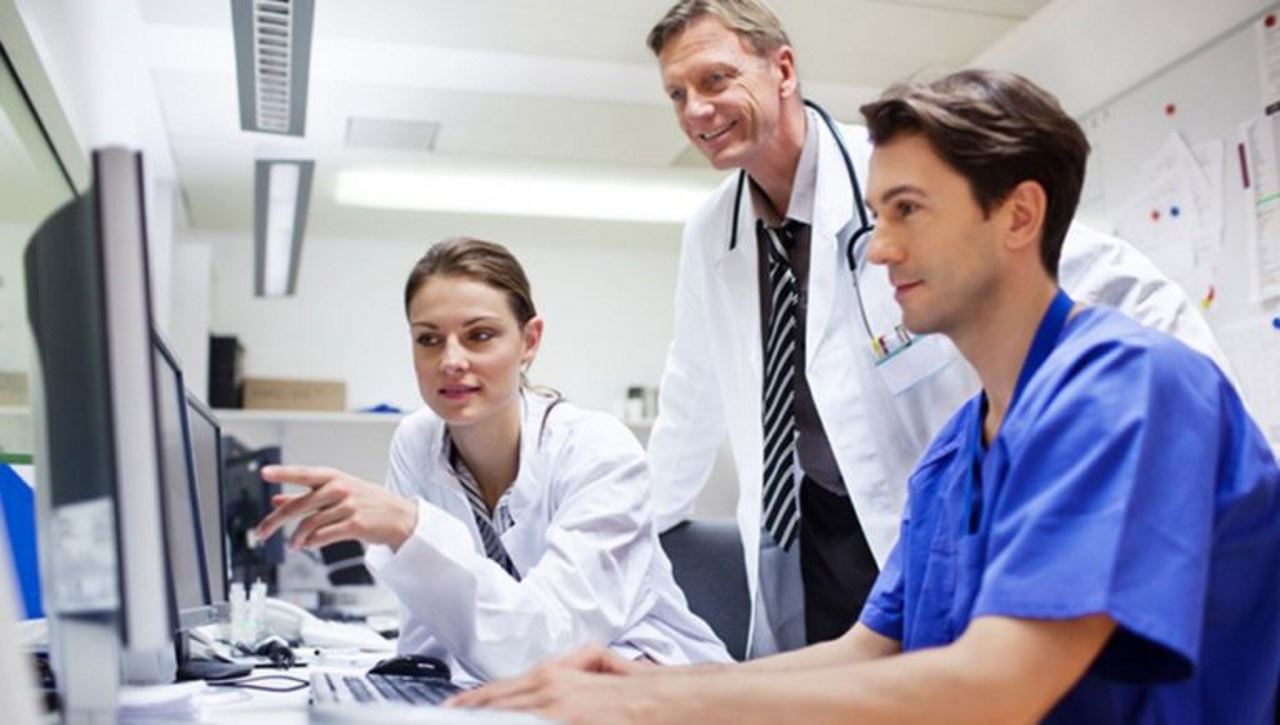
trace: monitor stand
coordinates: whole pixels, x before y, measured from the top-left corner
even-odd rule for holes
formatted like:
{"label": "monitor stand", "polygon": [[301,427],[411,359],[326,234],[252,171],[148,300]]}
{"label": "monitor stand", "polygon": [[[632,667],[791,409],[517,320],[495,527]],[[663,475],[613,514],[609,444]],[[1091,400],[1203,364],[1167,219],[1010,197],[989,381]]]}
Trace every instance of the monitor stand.
{"label": "monitor stand", "polygon": [[240,678],[249,675],[254,668],[250,665],[246,665],[224,662],[216,660],[188,658],[178,665],[176,678],[179,682],[195,680],[217,681]]}

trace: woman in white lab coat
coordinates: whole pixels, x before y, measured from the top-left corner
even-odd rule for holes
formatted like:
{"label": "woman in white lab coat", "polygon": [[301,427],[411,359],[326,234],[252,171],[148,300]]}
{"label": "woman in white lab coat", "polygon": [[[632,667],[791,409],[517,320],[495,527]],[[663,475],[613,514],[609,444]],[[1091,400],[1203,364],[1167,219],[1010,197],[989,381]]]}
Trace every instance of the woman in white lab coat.
{"label": "woman in white lab coat", "polygon": [[278,466],[263,468],[263,479],[306,485],[310,492],[275,496],[275,509],[257,528],[261,536],[270,535],[288,519],[302,517],[289,542],[293,547],[314,547],[349,538],[370,544],[367,560],[378,579],[398,594],[402,607],[400,652],[436,653],[481,680],[511,676],[545,658],[587,643],[603,643],[625,656],[670,664],[729,660],[725,649],[705,623],[690,612],[657,539],[649,498],[649,479],[643,451],[631,433],[613,417],[578,408],[525,382],[524,372],[535,358],[543,330],[522,268],[505,247],[469,238],[454,238],[434,245],[412,270],[404,292],[418,386],[427,407],[403,420],[393,437],[387,486],[379,486],[328,468]]}

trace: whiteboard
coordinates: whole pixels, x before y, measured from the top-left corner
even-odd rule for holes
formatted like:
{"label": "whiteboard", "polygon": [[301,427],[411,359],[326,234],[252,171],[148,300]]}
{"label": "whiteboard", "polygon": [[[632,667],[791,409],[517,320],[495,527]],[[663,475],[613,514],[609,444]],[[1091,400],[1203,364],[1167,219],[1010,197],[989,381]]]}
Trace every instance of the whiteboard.
{"label": "whiteboard", "polygon": [[1280,299],[1261,301],[1253,299],[1246,213],[1252,212],[1252,192],[1245,190],[1237,146],[1240,124],[1263,114],[1257,28],[1270,13],[1280,14],[1274,7],[1209,42],[1152,77],[1107,102],[1080,119],[1093,147],[1080,206],[1080,218],[1093,226],[1113,232],[1131,202],[1141,194],[1141,167],[1162,148],[1172,131],[1179,131],[1190,147],[1218,139],[1223,143],[1222,180],[1223,235],[1221,251],[1213,278],[1169,274],[1182,284],[1191,300],[1202,301],[1207,295],[1208,282],[1212,282],[1215,297],[1203,312],[1216,333],[1240,382],[1245,400],[1274,445],[1280,446],[1280,326]]}

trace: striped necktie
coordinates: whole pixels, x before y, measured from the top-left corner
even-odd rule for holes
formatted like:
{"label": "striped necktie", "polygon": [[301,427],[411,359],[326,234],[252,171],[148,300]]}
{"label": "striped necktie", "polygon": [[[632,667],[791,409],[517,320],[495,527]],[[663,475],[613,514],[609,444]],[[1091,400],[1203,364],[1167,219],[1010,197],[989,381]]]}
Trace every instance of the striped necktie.
{"label": "striped necktie", "polygon": [[798,536],[800,514],[796,486],[796,440],[798,432],[794,412],[798,310],[798,287],[789,259],[789,252],[794,243],[796,232],[804,223],[788,220],[781,228],[767,229],[770,287],[771,291],[770,318],[764,349],[763,422],[764,439],[762,505],[764,526],[774,541],[786,551]]}
{"label": "striped necktie", "polygon": [[515,579],[519,581],[521,577],[504,546],[495,525],[497,519],[501,519],[504,530],[513,525],[508,509],[500,502],[491,517],[477,482],[451,444],[448,457],[470,505],[487,557],[496,563]]}

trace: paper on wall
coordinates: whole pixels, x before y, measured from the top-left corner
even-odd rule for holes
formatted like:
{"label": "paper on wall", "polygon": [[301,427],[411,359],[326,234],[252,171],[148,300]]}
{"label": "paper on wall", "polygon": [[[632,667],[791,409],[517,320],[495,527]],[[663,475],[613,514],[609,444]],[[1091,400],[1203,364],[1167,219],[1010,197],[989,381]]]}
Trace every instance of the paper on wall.
{"label": "paper on wall", "polygon": [[1273,326],[1270,315],[1252,315],[1245,319],[1218,330],[1218,339],[1227,355],[1239,383],[1241,394],[1250,412],[1274,447],[1280,448],[1280,377],[1276,371],[1280,370],[1280,331]]}
{"label": "paper on wall", "polygon": [[1247,184],[1245,191],[1246,227],[1246,243],[1250,264],[1252,296],[1255,301],[1262,301],[1280,296],[1280,164],[1277,157],[1277,134],[1280,130],[1280,114],[1255,119],[1244,124],[1240,128],[1241,148],[1244,155]]}
{"label": "paper on wall", "polygon": [[1272,113],[1272,107],[1280,102],[1280,23],[1276,22],[1274,13],[1269,13],[1254,21],[1257,55],[1257,60],[1260,82],[1260,108],[1267,113]]}
{"label": "paper on wall", "polygon": [[1192,249],[1195,271],[1186,281],[1194,283],[1192,293],[1203,293],[1215,280],[1222,244],[1223,225],[1222,208],[1222,173],[1223,149],[1221,140],[1211,140],[1192,149],[1178,131],[1170,132],[1160,150],[1147,164],[1147,176],[1154,178],[1163,175],[1182,175],[1187,183],[1196,216],[1197,227],[1193,232]]}
{"label": "paper on wall", "polygon": [[[1192,151],[1180,134],[1173,132],[1153,157],[1140,167],[1135,184],[1135,192],[1116,218],[1115,233],[1141,250],[1168,276],[1178,282],[1193,296],[1199,296],[1212,284],[1221,245],[1221,230],[1218,219],[1221,215],[1220,191],[1216,195],[1212,178],[1205,167],[1215,162],[1212,143],[1206,144],[1204,164]],[[1221,166],[1221,151],[1216,159]]]}
{"label": "paper on wall", "polygon": [[1177,173],[1140,181],[1142,188],[1122,209],[1116,221],[1115,233],[1138,248],[1169,277],[1183,283],[1195,272],[1194,246],[1199,230],[1199,224],[1192,200],[1192,194],[1186,179]]}
{"label": "paper on wall", "polygon": [[1215,266],[1222,247],[1224,228],[1224,171],[1225,149],[1222,139],[1214,139],[1192,147],[1190,151],[1203,177],[1204,185],[1203,194],[1199,200],[1201,211],[1201,226],[1203,247],[1196,250],[1197,264],[1212,262]]}

